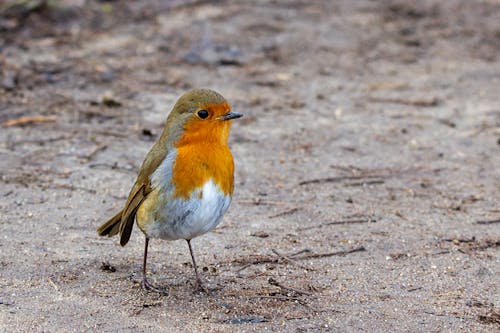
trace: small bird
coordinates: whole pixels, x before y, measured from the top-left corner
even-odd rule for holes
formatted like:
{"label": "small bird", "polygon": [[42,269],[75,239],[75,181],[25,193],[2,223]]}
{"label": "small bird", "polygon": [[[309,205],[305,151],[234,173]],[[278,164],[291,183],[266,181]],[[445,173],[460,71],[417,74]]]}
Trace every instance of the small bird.
{"label": "small bird", "polygon": [[146,267],[149,238],[157,238],[167,240],[185,239],[188,245],[196,278],[196,289],[203,289],[191,243],[192,239],[208,232],[217,226],[230,205],[233,192],[234,168],[233,158],[227,142],[230,130],[231,120],[242,117],[240,113],[232,112],[229,104],[224,97],[214,91],[206,89],[196,89],[186,93],[179,98],[168,117],[162,134],[147,155],[141,167],[136,181],[131,190],[124,208],[96,230],[100,236],[109,236],[120,235],[120,245],[125,246],[129,240],[135,220],[139,228],[145,235],[142,288],[162,292],[160,288],[154,286],[147,280]]}

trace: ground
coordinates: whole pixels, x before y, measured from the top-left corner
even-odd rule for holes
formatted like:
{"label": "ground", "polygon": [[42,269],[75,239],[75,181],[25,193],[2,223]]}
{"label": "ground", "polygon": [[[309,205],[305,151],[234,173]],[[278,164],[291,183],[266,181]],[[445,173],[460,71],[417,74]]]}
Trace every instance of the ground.
{"label": "ground", "polygon": [[[356,331],[497,332],[500,326],[499,258],[500,228],[500,2],[495,0],[267,1],[31,1],[32,6],[18,4],[1,8],[0,28],[0,332],[93,332],[242,331],[305,332]],[[142,160],[162,130],[164,120],[178,96],[196,86],[218,90],[244,118],[233,121],[230,144],[235,160],[235,196],[220,228],[192,241],[209,293],[194,292],[194,277],[186,242],[151,241],[149,258],[151,279],[168,290],[168,295],[143,292],[140,285],[144,237],[136,228],[127,247],[120,247],[116,238],[99,238],[94,230],[122,207]]]}

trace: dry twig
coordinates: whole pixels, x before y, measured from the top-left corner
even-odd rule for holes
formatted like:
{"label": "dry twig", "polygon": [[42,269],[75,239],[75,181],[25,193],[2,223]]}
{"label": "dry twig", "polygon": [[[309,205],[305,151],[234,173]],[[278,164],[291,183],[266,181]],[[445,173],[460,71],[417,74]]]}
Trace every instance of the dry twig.
{"label": "dry twig", "polygon": [[342,220],[335,221],[324,223],[322,223],[318,225],[310,226],[296,229],[300,231],[312,229],[319,228],[326,226],[333,225],[352,224],[369,223],[375,223],[376,221],[377,220],[371,217],[364,217],[362,218],[358,218]]}
{"label": "dry twig", "polygon": [[429,99],[413,99],[393,98],[375,97],[371,97],[370,96],[369,101],[373,102],[386,103],[402,104],[420,107],[429,107],[436,106],[439,104],[439,100],[437,97],[433,97]]}
{"label": "dry twig", "polygon": [[48,277],[48,281],[55,290],[58,291],[59,289],[58,287],[53,281],[50,277]]}
{"label": "dry twig", "polygon": [[[313,184],[322,183],[329,183],[334,182],[332,183],[341,182],[347,180],[356,180],[371,179],[375,179],[380,182],[380,178],[388,178],[394,176],[394,175],[389,174],[387,175],[366,175],[346,176],[330,177],[313,179],[302,181],[298,184],[301,185]],[[366,182],[369,180],[365,181]]]}
{"label": "dry twig", "polygon": [[294,259],[299,260],[312,259],[328,257],[335,256],[341,256],[353,253],[358,252],[366,251],[366,249],[363,245],[358,247],[344,251],[333,252],[327,253],[317,253],[319,254],[313,253],[298,257],[294,257]]}
{"label": "dry twig", "polygon": [[298,300],[300,299],[296,296],[278,295],[254,295],[250,296],[246,296],[246,298],[251,299],[268,299],[287,300],[291,300],[293,301]]}
{"label": "dry twig", "polygon": [[494,220],[481,220],[476,222],[476,224],[484,224],[482,225],[491,224],[500,223],[500,219],[496,219]]}
{"label": "dry twig", "polygon": [[95,149],[88,154],[84,156],[82,156],[80,157],[88,161],[92,160],[95,156],[98,153],[106,149],[107,149],[107,145],[103,144],[99,144]]}
{"label": "dry twig", "polygon": [[286,215],[292,214],[299,210],[299,207],[295,207],[288,209],[284,211],[280,212],[276,214],[270,215],[269,218],[274,218]]}
{"label": "dry twig", "polygon": [[444,239],[442,240],[446,242],[461,243],[471,243],[476,241],[476,237],[474,236],[470,238],[450,238]]}
{"label": "dry twig", "polygon": [[383,184],[386,182],[383,180],[379,179],[375,179],[373,180],[369,180],[365,181],[355,182],[345,184],[345,186],[353,186],[351,187],[357,186],[361,186],[374,185]]}
{"label": "dry twig", "polygon": [[1,123],[1,126],[8,127],[22,125],[27,125],[36,123],[49,122],[55,122],[57,118],[53,117],[41,116],[24,116],[26,117],[22,117],[5,121],[5,122]]}
{"label": "dry twig", "polygon": [[[277,258],[266,256],[260,256],[247,259],[248,258],[242,258],[233,260],[233,264],[234,263],[245,265],[245,268],[251,265],[255,265],[269,263],[273,263],[277,264],[282,257],[295,260],[301,260],[314,259],[335,256],[341,256],[357,252],[367,251],[364,246],[360,246],[349,250],[333,252],[325,253],[310,253],[302,255],[282,256],[282,254],[280,258]],[[299,253],[309,252],[304,250]]]}
{"label": "dry twig", "polygon": [[311,296],[312,294],[312,293],[305,291],[301,290],[286,286],[280,283],[274,279],[273,278],[269,278],[268,281],[268,283],[274,286],[276,286],[284,290],[290,291],[297,294],[302,295],[306,295]]}
{"label": "dry twig", "polygon": [[297,263],[293,262],[293,258],[291,256],[287,256],[282,254],[278,251],[276,249],[272,249],[272,252],[280,258],[285,262],[290,263],[302,269],[307,270],[311,270],[310,268],[303,266]]}

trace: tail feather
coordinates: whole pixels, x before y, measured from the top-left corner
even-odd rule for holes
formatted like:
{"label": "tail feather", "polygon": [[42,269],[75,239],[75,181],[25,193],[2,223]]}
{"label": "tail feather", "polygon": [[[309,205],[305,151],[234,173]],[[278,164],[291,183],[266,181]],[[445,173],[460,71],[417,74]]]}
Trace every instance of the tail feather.
{"label": "tail feather", "polygon": [[116,215],[111,218],[105,223],[100,226],[97,230],[98,235],[101,236],[106,236],[111,237],[119,233],[123,210],[120,210]]}

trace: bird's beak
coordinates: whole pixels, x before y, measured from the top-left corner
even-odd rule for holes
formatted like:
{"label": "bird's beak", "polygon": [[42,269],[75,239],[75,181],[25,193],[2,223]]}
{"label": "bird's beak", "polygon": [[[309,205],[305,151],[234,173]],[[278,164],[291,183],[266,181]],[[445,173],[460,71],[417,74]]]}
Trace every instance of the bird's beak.
{"label": "bird's beak", "polygon": [[224,115],[218,118],[220,120],[225,120],[223,121],[239,118],[243,116],[243,114],[235,112],[229,112]]}

